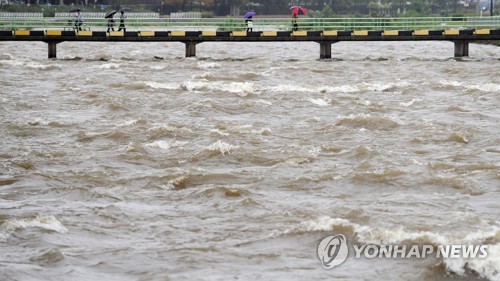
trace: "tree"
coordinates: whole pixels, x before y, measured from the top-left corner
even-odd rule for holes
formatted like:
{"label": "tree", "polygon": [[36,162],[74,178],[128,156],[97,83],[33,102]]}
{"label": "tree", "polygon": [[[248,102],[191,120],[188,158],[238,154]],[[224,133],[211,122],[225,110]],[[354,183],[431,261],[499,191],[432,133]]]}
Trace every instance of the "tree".
{"label": "tree", "polygon": [[239,16],[240,14],[240,8],[244,5],[251,1],[249,0],[215,0],[214,3],[214,12],[218,15],[224,15]]}

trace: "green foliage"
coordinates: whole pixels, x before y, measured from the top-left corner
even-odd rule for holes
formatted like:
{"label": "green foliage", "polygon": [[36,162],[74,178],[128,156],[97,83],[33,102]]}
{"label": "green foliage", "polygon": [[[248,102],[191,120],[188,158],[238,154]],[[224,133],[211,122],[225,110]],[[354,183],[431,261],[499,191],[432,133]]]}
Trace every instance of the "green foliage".
{"label": "green foliage", "polygon": [[43,12],[43,6],[35,5],[27,6],[25,5],[13,4],[11,5],[5,5],[0,7],[0,11],[5,12],[16,12],[35,13],[39,13]]}
{"label": "green foliage", "polygon": [[313,10],[308,12],[308,17],[315,18],[332,18],[336,16],[335,12],[334,12],[330,6],[326,6],[320,11],[315,11]]}
{"label": "green foliage", "polygon": [[[228,15],[231,8],[238,8],[241,14],[251,10],[255,11],[259,15],[290,15],[289,4],[302,5],[309,10],[308,16],[312,18],[325,18],[338,17],[342,15],[352,17],[381,16],[427,17],[439,15],[443,16],[458,15],[477,15],[474,4],[467,8],[457,2],[459,0],[416,0],[408,1],[384,0],[380,2],[373,0],[310,0],[306,1],[290,0],[214,0],[214,4],[202,6],[191,0],[174,1],[174,5],[162,6],[160,0],[157,5],[135,4],[131,3],[141,3],[141,0],[106,0],[105,3],[110,4],[109,8],[119,6],[124,3],[133,12],[161,12],[167,14],[171,12],[189,9],[202,13],[203,17],[223,16]],[[64,12],[77,7],[81,8],[83,12],[101,12],[100,5],[94,5],[92,0],[89,5],[83,5],[84,1],[79,1],[80,5],[71,5],[53,6],[33,4],[29,6],[16,4],[0,6],[0,11],[9,12],[41,12],[47,17],[53,16],[57,12]],[[495,11],[496,16],[500,14],[500,10],[497,3]]]}
{"label": "green foliage", "polygon": [[423,15],[422,13],[415,10],[408,10],[401,16],[406,17],[422,17]]}
{"label": "green foliage", "polygon": [[232,17],[227,17],[224,21],[224,23],[218,26],[217,31],[241,31],[246,29],[245,23],[244,23],[243,19],[236,19]]}

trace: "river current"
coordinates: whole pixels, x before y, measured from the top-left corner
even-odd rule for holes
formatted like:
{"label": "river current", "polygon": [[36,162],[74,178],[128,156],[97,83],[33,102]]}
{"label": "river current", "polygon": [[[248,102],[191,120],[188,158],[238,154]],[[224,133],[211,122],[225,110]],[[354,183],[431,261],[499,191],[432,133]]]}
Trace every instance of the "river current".
{"label": "river current", "polygon": [[[470,58],[454,59],[452,42],[343,42],[332,45],[332,60],[319,60],[319,45],[315,43],[204,43],[197,46],[197,58],[184,58],[183,43],[83,43],[67,42],[58,44],[58,59],[47,60],[47,44],[33,42],[2,42],[0,48],[0,280],[429,280],[500,280],[500,47],[470,44]],[[352,245],[488,245],[487,258],[356,258],[352,251],[344,264],[325,270],[318,256],[317,246],[326,235],[343,234]]]}

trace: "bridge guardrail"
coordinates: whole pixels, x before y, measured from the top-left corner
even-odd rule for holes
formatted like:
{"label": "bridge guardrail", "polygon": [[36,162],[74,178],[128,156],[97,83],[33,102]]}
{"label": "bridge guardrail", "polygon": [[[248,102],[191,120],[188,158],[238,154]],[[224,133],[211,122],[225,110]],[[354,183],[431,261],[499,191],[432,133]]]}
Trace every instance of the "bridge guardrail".
{"label": "bridge guardrail", "polygon": [[[407,18],[298,18],[299,30],[407,30],[430,29],[438,30],[447,29],[463,29],[467,28],[476,29],[485,28],[500,29],[500,17],[449,17]],[[219,31],[246,30],[243,18],[209,18],[187,19],[165,18],[138,18],[128,17],[125,22],[128,31],[147,30],[196,30]],[[64,17],[42,18],[18,18],[14,17],[4,18],[0,17],[0,30],[7,30],[26,29],[30,30],[51,29],[66,29],[76,18],[69,16]],[[253,31],[289,31],[293,29],[291,18],[261,18],[255,17]],[[107,20],[103,18],[84,18],[84,23],[92,30],[98,31],[107,29]]]}

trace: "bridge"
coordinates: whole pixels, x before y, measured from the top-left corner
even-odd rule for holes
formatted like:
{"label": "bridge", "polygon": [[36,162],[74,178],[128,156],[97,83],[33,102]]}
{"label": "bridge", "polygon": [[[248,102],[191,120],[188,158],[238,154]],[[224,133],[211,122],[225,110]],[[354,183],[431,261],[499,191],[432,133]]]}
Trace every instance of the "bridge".
{"label": "bridge", "polygon": [[0,17],[0,41],[40,41],[48,44],[48,58],[57,58],[57,44],[65,41],[82,42],[181,42],[185,44],[186,57],[196,56],[196,45],[205,42],[315,42],[319,44],[319,56],[322,60],[331,58],[332,44],[344,41],[449,41],[454,42],[454,57],[469,56],[469,42],[488,40],[500,40],[500,17],[467,17],[397,18],[331,18],[327,19],[305,18],[299,19],[299,30],[294,30],[290,18],[254,19],[254,29],[247,32],[243,20],[230,18],[220,19],[204,19],[134,18],[127,18],[127,31],[106,31],[106,19],[91,19],[85,21],[84,30],[75,30],[72,18],[4,18]]}

